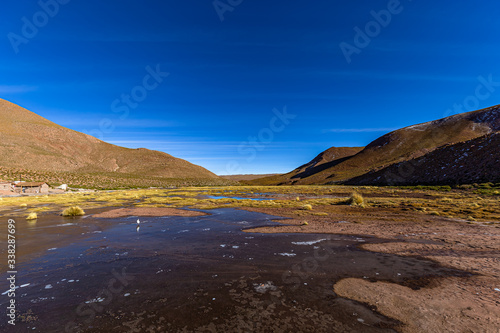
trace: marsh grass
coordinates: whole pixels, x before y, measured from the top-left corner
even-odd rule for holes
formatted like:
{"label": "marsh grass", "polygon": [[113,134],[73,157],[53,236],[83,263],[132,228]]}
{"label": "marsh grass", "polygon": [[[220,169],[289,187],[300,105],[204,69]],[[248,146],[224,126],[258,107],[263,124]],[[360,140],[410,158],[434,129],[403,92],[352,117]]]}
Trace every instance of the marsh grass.
{"label": "marsh grass", "polygon": [[312,210],[313,208],[311,204],[306,204],[302,206],[301,209],[306,210]]}
{"label": "marsh grass", "polygon": [[74,206],[67,208],[62,212],[62,216],[66,217],[81,216],[85,215],[85,213],[83,209],[77,206]]}
{"label": "marsh grass", "polygon": [[[434,216],[456,218],[467,220],[470,216],[476,220],[500,221],[500,195],[494,195],[499,187],[490,185],[479,188],[473,186],[469,188],[448,190],[423,188],[352,187],[348,186],[264,186],[186,187],[166,189],[135,189],[114,191],[80,192],[52,195],[5,197],[0,200],[0,214],[8,212],[17,216],[23,216],[23,211],[16,211],[18,207],[29,207],[31,212],[60,211],[67,206],[84,206],[89,209],[95,208],[121,206],[152,207],[186,207],[198,209],[233,208],[241,207],[262,208],[285,208],[290,209],[299,216],[308,216],[321,213],[321,207],[328,206],[328,211],[342,208],[335,206],[355,203],[356,208],[367,204],[361,195],[362,201],[355,195],[362,188],[364,196],[369,196],[369,208],[374,209],[388,209],[395,212],[403,211],[429,215],[435,212],[439,214]],[[209,195],[231,197],[260,196],[261,192],[274,196],[274,200],[258,200],[243,199],[239,200],[230,198],[212,199],[205,197]],[[315,210],[305,210],[301,207],[309,205]]]}
{"label": "marsh grass", "polygon": [[353,206],[357,206],[364,207],[365,205],[365,201],[363,197],[360,193],[356,192],[353,192],[346,202],[347,204]]}

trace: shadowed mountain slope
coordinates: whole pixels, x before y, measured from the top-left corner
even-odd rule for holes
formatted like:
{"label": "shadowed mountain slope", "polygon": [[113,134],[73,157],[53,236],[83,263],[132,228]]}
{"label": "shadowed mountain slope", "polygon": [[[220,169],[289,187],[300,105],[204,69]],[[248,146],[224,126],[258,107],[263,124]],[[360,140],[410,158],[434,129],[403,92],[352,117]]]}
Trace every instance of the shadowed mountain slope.
{"label": "shadowed mountain slope", "polygon": [[[356,154],[330,163],[314,169],[298,171],[302,167],[286,174],[270,178],[265,178],[253,181],[256,184],[325,184],[344,183],[354,178],[370,173],[386,168],[393,164],[405,162],[425,155],[440,147],[466,141],[499,131],[500,127],[500,106],[494,106],[486,109],[455,115],[441,119],[403,128],[384,135],[372,142]],[[306,165],[314,164],[314,160]]]}
{"label": "shadowed mountain slope", "polygon": [[446,146],[437,149],[421,157],[392,165],[379,171],[354,178],[345,183],[352,185],[421,185],[464,184],[494,182],[500,182],[500,131],[464,142]]}

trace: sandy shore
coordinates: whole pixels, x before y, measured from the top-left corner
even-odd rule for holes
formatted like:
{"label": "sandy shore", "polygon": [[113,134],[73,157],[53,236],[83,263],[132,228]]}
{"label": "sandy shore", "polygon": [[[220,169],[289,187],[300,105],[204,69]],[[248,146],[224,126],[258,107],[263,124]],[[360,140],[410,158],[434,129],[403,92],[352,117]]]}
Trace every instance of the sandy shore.
{"label": "sandy shore", "polygon": [[278,233],[328,233],[372,236],[389,239],[390,242],[375,244],[360,244],[360,248],[370,251],[429,259],[443,266],[459,269],[471,273],[471,277],[451,277],[431,279],[424,288],[415,289],[389,282],[371,282],[365,279],[351,278],[340,280],[332,286],[335,293],[342,297],[368,304],[380,313],[403,323],[398,329],[406,333],[429,332],[500,332],[500,227],[484,223],[473,223],[461,220],[377,208],[341,207],[336,206],[329,211],[327,206],[321,208],[329,216],[296,216],[296,212],[285,208],[271,209],[253,208],[249,210],[293,218],[282,222],[289,224],[285,226],[258,228],[246,231],[251,232]]}
{"label": "sandy shore", "polygon": [[137,207],[135,208],[122,208],[114,209],[106,211],[93,215],[94,218],[117,218],[131,216],[147,216],[151,217],[170,216],[181,216],[188,217],[208,215],[203,212],[185,210],[173,208],[146,207]]}

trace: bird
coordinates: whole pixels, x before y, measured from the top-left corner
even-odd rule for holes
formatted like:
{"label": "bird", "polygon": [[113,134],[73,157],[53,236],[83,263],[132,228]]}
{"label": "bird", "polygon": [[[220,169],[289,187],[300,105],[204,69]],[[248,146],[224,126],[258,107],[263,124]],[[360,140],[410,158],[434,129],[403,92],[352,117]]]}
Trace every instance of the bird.
{"label": "bird", "polygon": [[139,219],[137,219],[137,224],[139,225],[141,223]]}

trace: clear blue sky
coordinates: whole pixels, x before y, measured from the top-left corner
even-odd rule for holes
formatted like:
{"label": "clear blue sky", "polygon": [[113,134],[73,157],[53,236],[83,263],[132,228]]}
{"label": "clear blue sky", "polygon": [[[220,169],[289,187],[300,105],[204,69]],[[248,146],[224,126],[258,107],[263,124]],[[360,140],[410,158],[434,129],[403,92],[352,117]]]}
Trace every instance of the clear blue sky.
{"label": "clear blue sky", "polygon": [[[160,150],[203,166],[218,174],[286,172],[308,161],[321,151],[332,146],[363,146],[392,129],[444,117],[454,105],[465,105],[464,110],[500,104],[500,85],[491,84],[476,91],[479,76],[499,83],[500,27],[498,20],[500,4],[494,1],[472,2],[408,0],[392,1],[277,0],[273,1],[220,0],[215,8],[212,0],[132,0],[99,1],[65,0],[55,8],[55,0],[41,0],[48,4],[44,10],[37,2],[8,0],[4,3],[0,28],[0,96],[66,127],[94,135],[106,141],[132,148],[143,147]],[[282,114],[285,106],[289,117],[275,120],[276,109]],[[357,28],[370,35],[355,39]],[[147,66],[160,74],[148,76]]]}

